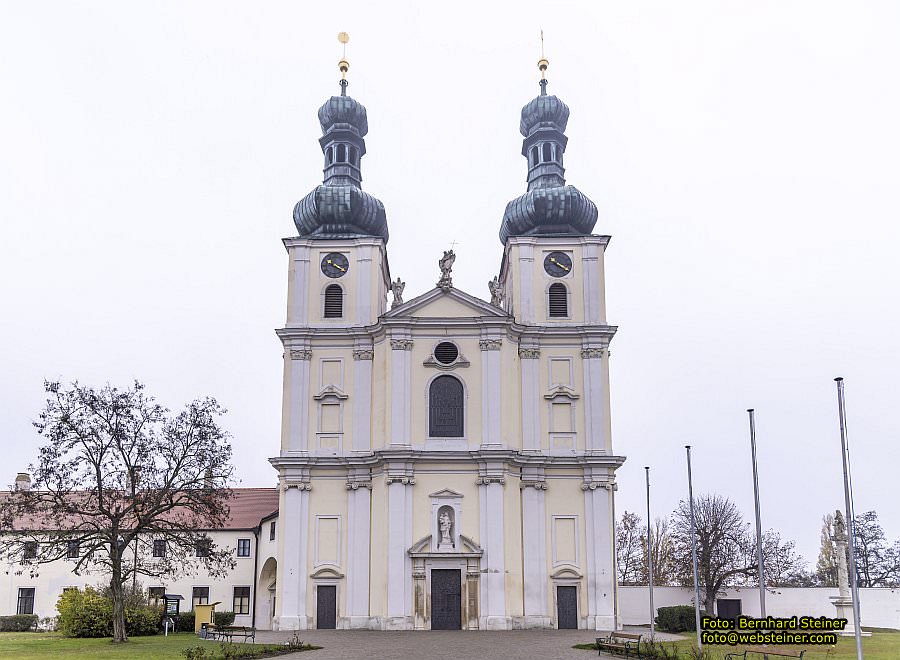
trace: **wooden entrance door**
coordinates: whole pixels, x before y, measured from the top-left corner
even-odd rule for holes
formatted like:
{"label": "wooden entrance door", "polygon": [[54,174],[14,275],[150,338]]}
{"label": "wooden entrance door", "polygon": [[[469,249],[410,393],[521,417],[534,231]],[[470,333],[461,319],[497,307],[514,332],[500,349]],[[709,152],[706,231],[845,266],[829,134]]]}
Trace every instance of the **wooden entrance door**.
{"label": "wooden entrance door", "polygon": [[432,569],[431,574],[431,630],[461,630],[461,571],[457,569]]}

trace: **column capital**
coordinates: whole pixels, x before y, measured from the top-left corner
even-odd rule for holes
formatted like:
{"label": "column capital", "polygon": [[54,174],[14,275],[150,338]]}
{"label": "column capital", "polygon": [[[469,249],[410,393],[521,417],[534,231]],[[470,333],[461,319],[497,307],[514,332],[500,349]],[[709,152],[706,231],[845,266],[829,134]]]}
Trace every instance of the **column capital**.
{"label": "column capital", "polygon": [[407,351],[412,350],[413,344],[413,340],[409,339],[390,339],[391,350],[405,350]]}
{"label": "column capital", "polygon": [[581,486],[582,491],[593,491],[599,488],[612,492],[617,491],[617,484],[613,481],[590,481],[585,481]]}
{"label": "column capital", "polygon": [[368,360],[370,361],[374,359],[374,349],[354,349],[352,355],[353,353],[353,359],[358,361],[361,360]]}
{"label": "column capital", "polygon": [[476,485],[487,485],[494,484],[505,485],[505,480],[502,476],[496,475],[490,475],[486,476],[479,476],[476,480]]}
{"label": "column capital", "polygon": [[415,485],[416,482],[414,477],[409,476],[393,475],[388,475],[385,479],[385,484],[390,485],[396,483],[409,486]]}
{"label": "column capital", "polygon": [[540,480],[521,480],[520,483],[520,489],[525,489],[530,487],[540,491],[546,491],[548,487],[546,481]]}
{"label": "column capital", "polygon": [[521,359],[540,359],[540,348],[534,347],[519,347],[518,354]]}
{"label": "column capital", "polygon": [[482,351],[497,351],[501,350],[502,344],[502,339],[480,339],[479,342],[479,346]]}
{"label": "column capital", "polygon": [[581,357],[584,359],[600,359],[608,356],[608,349],[601,347],[588,347],[586,348],[582,348],[581,353]]}
{"label": "column capital", "polygon": [[281,488],[284,492],[294,488],[300,491],[311,491],[311,485],[308,481],[304,481],[284,480],[281,485]]}
{"label": "column capital", "polygon": [[311,360],[312,356],[312,350],[308,349],[289,349],[289,355],[291,360]]}

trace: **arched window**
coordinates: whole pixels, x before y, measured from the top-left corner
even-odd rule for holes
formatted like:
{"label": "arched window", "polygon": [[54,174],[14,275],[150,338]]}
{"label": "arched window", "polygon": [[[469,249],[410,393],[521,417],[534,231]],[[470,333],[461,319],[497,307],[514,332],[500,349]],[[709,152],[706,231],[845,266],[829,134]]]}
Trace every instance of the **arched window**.
{"label": "arched window", "polygon": [[331,165],[333,161],[333,149],[329,148],[325,150],[326,156],[326,163],[327,165]]}
{"label": "arched window", "polygon": [[536,167],[539,163],[539,150],[537,146],[534,146],[531,150],[531,163],[532,167]]}
{"label": "arched window", "polygon": [[552,160],[551,143],[544,143],[542,148],[543,150],[543,159],[542,157],[543,162],[549,162]]}
{"label": "arched window", "polygon": [[342,163],[347,162],[347,147],[343,144],[339,144],[337,148],[337,162]]}
{"label": "arched window", "polygon": [[567,291],[565,286],[561,283],[554,283],[549,288],[548,297],[549,295],[549,317],[568,317],[567,300]]}
{"label": "arched window", "polygon": [[324,313],[324,318],[341,318],[343,309],[343,292],[340,286],[336,284],[331,284],[325,288]]}
{"label": "arched window", "polygon": [[448,375],[441,375],[433,380],[429,389],[429,437],[460,438],[464,436],[464,395],[462,383],[455,377]]}
{"label": "arched window", "polygon": [[357,166],[359,165],[358,160],[358,150],[354,147],[351,146],[349,152],[350,156],[349,161],[352,165]]}

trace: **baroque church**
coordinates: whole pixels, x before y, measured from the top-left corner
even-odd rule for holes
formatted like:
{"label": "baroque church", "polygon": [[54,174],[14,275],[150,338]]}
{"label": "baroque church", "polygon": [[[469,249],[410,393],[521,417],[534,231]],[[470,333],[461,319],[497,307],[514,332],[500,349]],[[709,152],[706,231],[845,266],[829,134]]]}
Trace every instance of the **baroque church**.
{"label": "baroque church", "polygon": [[618,628],[614,540],[615,471],[625,460],[613,451],[610,434],[608,348],[617,328],[607,324],[604,291],[604,255],[610,236],[593,234],[598,215],[595,204],[563,178],[569,108],[556,96],[547,94],[546,59],[540,60],[540,94],[522,108],[520,125],[527,168],[527,192],[508,203],[498,230],[503,252],[489,302],[456,288],[452,283],[453,251],[445,252],[439,263],[440,278],[433,290],[404,301],[402,281],[391,278],[388,257],[388,222],[384,204],[361,188],[361,166],[368,129],[366,108],[347,94],[347,78],[342,74],[340,95],[329,98],[319,110],[325,180],[294,207],[295,236],[285,239],[289,279],[286,324],[276,332],[284,347],[283,419],[280,455],[269,459],[279,474],[279,526],[273,626],[281,630],[317,628],[498,630],[524,628]]}

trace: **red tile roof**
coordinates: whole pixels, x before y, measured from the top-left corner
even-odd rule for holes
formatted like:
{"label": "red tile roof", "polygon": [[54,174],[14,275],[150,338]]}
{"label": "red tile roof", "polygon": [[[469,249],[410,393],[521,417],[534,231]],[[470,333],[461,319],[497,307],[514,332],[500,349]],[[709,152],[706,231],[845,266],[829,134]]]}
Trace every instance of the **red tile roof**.
{"label": "red tile roof", "polygon": [[279,504],[279,492],[277,488],[234,488],[233,497],[229,502],[230,513],[229,521],[224,529],[251,529],[259,525],[261,519],[278,510]]}
{"label": "red tile roof", "polygon": [[[225,525],[218,529],[231,530],[246,530],[256,528],[262,519],[277,511],[279,504],[279,492],[277,488],[232,488],[232,498],[228,501],[229,511],[229,518]],[[42,529],[37,516],[27,516],[14,520],[12,528],[22,530]],[[0,492],[0,498],[10,497],[9,492]],[[74,492],[72,496],[78,495]]]}

